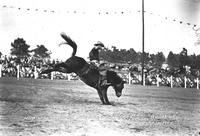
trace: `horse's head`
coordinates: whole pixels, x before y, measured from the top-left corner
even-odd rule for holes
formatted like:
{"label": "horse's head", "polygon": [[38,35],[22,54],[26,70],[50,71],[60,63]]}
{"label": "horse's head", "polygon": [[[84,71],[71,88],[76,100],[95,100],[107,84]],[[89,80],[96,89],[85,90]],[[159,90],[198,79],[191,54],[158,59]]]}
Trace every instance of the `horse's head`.
{"label": "horse's head", "polygon": [[122,89],[123,91],[125,81],[122,80],[119,84],[117,84],[113,85],[113,87],[115,91],[117,97],[120,97],[122,94]]}
{"label": "horse's head", "polygon": [[123,79],[119,76],[118,76],[116,72],[112,71],[107,71],[107,79],[110,84],[111,82],[111,85],[115,91],[117,97],[120,97],[122,94],[122,89],[123,91],[125,81],[123,81]]}

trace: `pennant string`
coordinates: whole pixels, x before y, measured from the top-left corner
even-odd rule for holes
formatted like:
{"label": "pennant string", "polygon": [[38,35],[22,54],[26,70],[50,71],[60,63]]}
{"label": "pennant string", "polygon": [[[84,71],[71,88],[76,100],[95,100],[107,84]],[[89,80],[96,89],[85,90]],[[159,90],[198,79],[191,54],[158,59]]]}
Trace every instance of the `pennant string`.
{"label": "pennant string", "polygon": [[[33,11],[39,12],[37,11],[48,13],[56,13],[56,11],[55,10],[39,9],[37,8],[32,10],[31,8],[27,8],[17,7],[19,8],[12,6],[4,5],[0,6],[5,9],[5,8],[16,9],[20,10],[25,9],[25,11],[30,11],[35,12]],[[109,15],[113,15],[111,14],[115,15],[120,14],[122,15],[131,14],[134,12],[128,11],[130,12],[120,11],[116,12],[118,11],[111,12],[105,11],[107,12],[104,12],[104,14]],[[191,24],[190,22],[184,23],[185,22],[181,20],[179,21],[176,19],[171,19],[173,22],[177,22],[176,21],[180,23],[178,24],[184,24],[190,26]],[[82,14],[86,14],[86,12],[85,11],[81,12],[79,12],[76,10],[75,10],[71,12],[67,11],[66,13],[70,14],[68,13],[79,14],[77,13]],[[152,12],[144,11],[145,14],[149,14],[155,16],[163,17],[159,14],[156,15],[156,14]],[[96,13],[99,15],[103,15],[103,13],[103,12],[100,11]],[[170,18],[168,17],[164,17],[165,20],[169,20]],[[142,11],[140,10],[136,10],[136,12],[140,13]],[[194,24],[193,27],[195,27],[198,25]]]}

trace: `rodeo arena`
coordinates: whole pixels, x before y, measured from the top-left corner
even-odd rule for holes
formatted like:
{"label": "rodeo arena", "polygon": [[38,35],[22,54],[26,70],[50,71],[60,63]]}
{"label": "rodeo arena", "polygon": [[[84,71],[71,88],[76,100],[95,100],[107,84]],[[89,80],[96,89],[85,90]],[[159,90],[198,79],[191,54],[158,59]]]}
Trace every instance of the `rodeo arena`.
{"label": "rodeo arena", "polygon": [[200,0],[171,0],[167,1],[151,0],[124,0],[76,0],[44,1],[26,0],[1,0],[0,5],[0,72],[0,136],[200,136],[200,19]]}

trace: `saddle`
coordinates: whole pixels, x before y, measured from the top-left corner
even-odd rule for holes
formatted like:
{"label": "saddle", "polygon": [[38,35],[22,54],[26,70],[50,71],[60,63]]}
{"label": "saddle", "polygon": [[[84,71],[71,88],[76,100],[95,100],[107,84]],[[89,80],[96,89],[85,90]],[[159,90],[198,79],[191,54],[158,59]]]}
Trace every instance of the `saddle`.
{"label": "saddle", "polygon": [[101,76],[99,80],[99,85],[102,86],[108,86],[111,84],[107,82],[107,72],[110,68],[108,64],[106,63],[102,63],[98,65],[96,63],[92,62],[88,63],[90,64],[90,68],[93,69],[97,69],[99,72]]}
{"label": "saddle", "polygon": [[107,63],[102,63],[98,65],[96,63],[92,62],[88,63],[90,64],[90,68],[93,69],[97,69],[100,73],[101,75],[105,76],[106,75],[106,71],[110,69],[110,68]]}

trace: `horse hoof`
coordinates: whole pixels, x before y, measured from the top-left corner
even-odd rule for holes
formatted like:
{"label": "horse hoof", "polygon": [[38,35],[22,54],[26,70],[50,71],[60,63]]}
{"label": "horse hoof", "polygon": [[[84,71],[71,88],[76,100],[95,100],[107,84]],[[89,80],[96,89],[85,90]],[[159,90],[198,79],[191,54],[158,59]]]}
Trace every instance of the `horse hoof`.
{"label": "horse hoof", "polygon": [[110,104],[112,103],[108,102],[103,105],[112,105]]}

